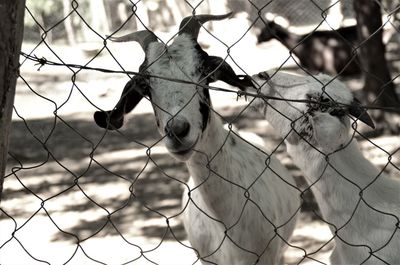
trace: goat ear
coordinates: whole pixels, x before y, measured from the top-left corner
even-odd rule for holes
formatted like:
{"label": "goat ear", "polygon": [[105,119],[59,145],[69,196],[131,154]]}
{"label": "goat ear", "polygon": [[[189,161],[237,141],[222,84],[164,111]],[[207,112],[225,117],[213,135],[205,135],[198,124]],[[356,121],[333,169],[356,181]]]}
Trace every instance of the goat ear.
{"label": "goat ear", "polygon": [[237,76],[231,67],[226,61],[219,57],[213,56],[208,56],[204,62],[205,74],[209,76],[209,82],[214,82],[220,80],[238,88],[243,91],[250,87],[255,87],[251,80],[251,77],[246,75],[242,77]]}
{"label": "goat ear", "polygon": [[353,100],[349,107],[349,114],[368,125],[369,126],[374,129],[375,129],[375,126],[373,121],[369,115],[366,111],[362,106],[360,102],[357,98],[353,98]]}
{"label": "goat ear", "polygon": [[124,119],[124,115],[128,113],[133,110],[136,105],[140,102],[144,95],[148,93],[148,86],[146,80],[142,77],[134,77],[126,84],[123,91],[120,99],[113,110],[107,111],[96,111],[94,114],[94,119],[96,123],[99,127],[105,128],[111,130],[115,130],[121,128],[123,124]]}

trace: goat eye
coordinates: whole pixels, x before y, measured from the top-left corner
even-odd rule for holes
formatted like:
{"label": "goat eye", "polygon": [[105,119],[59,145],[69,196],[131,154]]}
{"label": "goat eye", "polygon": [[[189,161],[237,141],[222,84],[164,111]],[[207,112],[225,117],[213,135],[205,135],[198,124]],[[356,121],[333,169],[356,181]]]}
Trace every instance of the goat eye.
{"label": "goat eye", "polygon": [[330,99],[321,97],[319,100],[320,104],[320,109],[322,112],[326,112],[330,107]]}
{"label": "goat eye", "polygon": [[318,103],[320,98],[315,95],[308,94],[306,95],[307,99],[311,102],[307,103],[307,107],[308,107],[310,111],[314,111],[319,109],[320,104]]}

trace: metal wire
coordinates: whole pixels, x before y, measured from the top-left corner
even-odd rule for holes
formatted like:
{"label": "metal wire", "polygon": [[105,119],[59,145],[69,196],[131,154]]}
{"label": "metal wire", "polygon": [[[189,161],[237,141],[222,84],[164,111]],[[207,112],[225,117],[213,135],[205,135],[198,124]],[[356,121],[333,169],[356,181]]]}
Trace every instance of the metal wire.
{"label": "metal wire", "polygon": [[[331,245],[333,241],[339,240],[350,246],[368,248],[370,254],[363,263],[373,257],[389,265],[377,252],[385,248],[400,229],[400,218],[392,213],[383,211],[369,204],[363,195],[391,166],[397,176],[400,171],[400,165],[392,159],[399,155],[400,145],[396,143],[396,149],[388,151],[358,129],[356,119],[352,123],[354,131],[352,137],[363,141],[384,154],[387,158],[378,175],[366,187],[361,187],[346,176],[329,161],[334,153],[324,154],[295,128],[296,119],[292,121],[292,129],[287,136],[277,142],[270,153],[242,138],[250,146],[264,157],[265,167],[249,186],[244,187],[213,169],[212,164],[218,152],[212,158],[203,153],[207,160],[208,177],[194,188],[187,184],[188,173],[186,168],[176,162],[170,162],[167,154],[157,154],[157,150],[164,137],[160,137],[154,132],[143,132],[151,138],[141,137],[134,131],[140,127],[117,131],[99,130],[94,136],[89,133],[95,126],[93,121],[85,121],[79,124],[59,113],[71,102],[72,93],[77,93],[95,109],[102,110],[84,91],[77,80],[78,74],[86,71],[114,76],[118,75],[151,77],[166,80],[180,84],[190,84],[205,89],[255,98],[231,117],[220,113],[211,106],[211,111],[228,124],[229,132],[219,150],[220,152],[231,135],[240,136],[232,127],[232,123],[239,123],[248,118],[250,105],[257,98],[263,98],[266,104],[273,100],[297,103],[326,105],[333,104],[309,99],[292,99],[265,95],[255,92],[235,90],[201,84],[168,76],[161,76],[126,70],[108,47],[108,39],[92,28],[81,8],[81,1],[73,0],[69,3],[72,9],[65,17],[61,17],[52,27],[45,28],[30,9],[26,7],[26,15],[30,16],[42,32],[41,38],[31,51],[21,51],[21,69],[31,63],[44,74],[48,68],[57,67],[71,72],[71,88],[66,99],[59,103],[47,96],[32,85],[28,75],[22,69],[19,77],[22,84],[28,88],[28,94],[37,96],[53,106],[52,117],[43,121],[28,120],[21,112],[30,110],[14,106],[15,131],[24,132],[18,136],[28,138],[32,146],[22,146],[12,142],[9,153],[9,166],[5,179],[5,184],[12,183],[17,187],[6,186],[2,202],[0,222],[9,223],[13,227],[2,236],[0,243],[0,263],[15,264],[10,260],[2,260],[12,244],[16,242],[33,262],[51,264],[51,253],[37,254],[22,234],[39,217],[45,217],[57,230],[57,240],[73,245],[73,251],[68,251],[62,263],[67,265],[80,255],[97,264],[107,264],[98,253],[89,252],[84,244],[111,232],[132,248],[132,252],[121,264],[133,264],[144,261],[159,265],[153,254],[160,250],[166,241],[175,241],[183,248],[194,252],[196,257],[191,262],[195,264],[200,262],[216,264],[209,259],[226,242],[230,242],[240,250],[255,256],[256,265],[275,238],[280,238],[287,246],[289,250],[302,252],[293,264],[299,264],[307,260],[324,264],[316,255]],[[317,207],[308,212],[299,207],[284,224],[275,224],[250,195],[249,189],[259,184],[259,180],[265,171],[270,170],[298,194],[303,204],[308,202],[307,194],[320,180],[329,166],[359,192],[359,198],[347,222],[340,226],[324,218]],[[284,142],[291,133],[295,133],[304,141],[324,156],[327,163],[320,177],[310,185],[298,186],[289,183],[270,167],[272,156],[281,155]],[[49,34],[71,16],[77,17],[104,44],[89,61],[78,64],[67,63],[47,40]],[[237,219],[229,225],[211,215],[197,204],[191,195],[205,184],[211,175],[217,176],[223,183],[240,189],[245,198]],[[365,244],[354,244],[345,240],[340,233],[351,221],[361,204],[385,216],[391,216],[397,221],[390,239],[377,250]],[[223,227],[224,235],[214,251],[204,256],[186,242],[186,234],[182,235],[180,218],[187,212],[189,203],[193,205],[203,214]],[[256,207],[263,217],[262,221],[274,226],[274,235],[260,253],[242,246],[230,233],[238,224],[249,206]],[[313,250],[306,249],[303,245],[286,240],[279,230],[301,214],[306,214],[326,225],[333,231],[332,236]],[[60,221],[56,211],[50,205],[58,200],[70,198],[72,192],[77,192],[85,202],[83,209],[74,210],[83,224],[87,217],[83,213],[86,207],[98,212],[102,217],[86,229],[68,228]],[[282,11],[279,1],[259,2],[247,0],[249,6],[256,14],[246,32],[229,46],[203,26],[203,30],[227,49],[224,60],[231,59],[244,74],[252,75],[236,62],[231,50],[260,23],[268,24],[264,16],[269,8]],[[322,92],[329,83],[323,83],[294,56],[294,50],[300,46],[324,24],[331,8],[341,1],[322,3],[309,0],[306,4],[319,11],[310,15],[314,21],[317,14],[320,18],[313,30],[289,51],[289,55],[275,71],[280,72],[288,60],[293,59],[300,70],[320,82]],[[133,225],[136,220],[136,213],[145,222],[155,218],[161,219],[166,223],[151,235],[155,238],[150,248],[126,234],[127,227],[121,227],[120,219],[125,218]],[[119,198],[115,204],[102,200],[87,187],[89,183],[107,184],[110,180],[127,186],[124,198]],[[134,169],[126,165],[137,162],[128,160],[115,164],[102,161],[101,154],[121,150],[137,149],[139,146],[145,153]],[[399,11],[399,6],[390,11],[378,1],[386,17],[382,26],[363,42],[355,46],[341,37],[352,48],[352,57],[348,59],[347,66],[356,59],[359,49],[371,38],[386,26],[396,27],[392,22],[392,16]],[[38,201],[33,212],[10,209],[13,198],[31,197]],[[104,51],[111,56],[120,70],[89,66]],[[46,180],[36,184],[30,179],[35,174],[51,175],[55,168],[64,179],[51,184]],[[146,27],[137,13],[139,1],[130,1],[131,11],[128,17],[111,35],[118,33],[131,19],[136,19]],[[377,99],[370,105],[361,106],[365,110],[374,110],[400,112],[400,106],[392,107],[374,105]],[[182,207],[174,206],[172,212],[166,205],[167,200],[180,200],[181,193],[187,193],[188,200],[182,202]],[[163,186],[170,186],[171,193],[151,189],[152,184],[148,178],[161,182]],[[85,167],[79,169],[68,160],[71,153],[70,149],[74,150],[77,160],[84,161]],[[51,60],[41,57],[37,49],[44,45],[56,59]],[[208,4],[204,0],[195,5],[185,1],[192,14],[196,14],[199,6]],[[382,81],[383,85],[378,89],[378,98],[384,93],[388,83]],[[164,263],[173,264],[175,255],[171,254]],[[173,37],[165,43],[164,53],[168,53],[168,46]],[[145,192],[145,188],[159,195],[153,197]],[[394,73],[391,82],[397,81],[400,73]],[[342,102],[334,102],[338,106],[350,106]],[[342,76],[340,71],[330,82]],[[296,23],[301,24],[301,17],[295,17]],[[93,176],[105,175],[97,181]],[[365,75],[374,75],[362,68]],[[55,192],[50,192],[53,185],[57,187]],[[179,169],[171,173],[170,167]],[[332,26],[331,31],[339,34]],[[155,106],[167,113],[161,106]],[[48,188],[49,194],[42,192]],[[196,94],[185,105],[189,104]],[[201,150],[193,150],[200,154]],[[139,228],[145,230],[146,225]]]}

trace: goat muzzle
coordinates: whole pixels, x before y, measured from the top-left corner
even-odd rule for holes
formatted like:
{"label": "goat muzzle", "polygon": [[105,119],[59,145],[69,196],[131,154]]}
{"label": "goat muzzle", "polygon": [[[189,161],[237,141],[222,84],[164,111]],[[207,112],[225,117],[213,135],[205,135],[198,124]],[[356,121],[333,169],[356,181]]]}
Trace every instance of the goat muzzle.
{"label": "goat muzzle", "polygon": [[190,130],[190,123],[185,119],[181,117],[176,117],[172,119],[170,119],[167,123],[167,124],[164,129],[165,132],[167,136],[168,137],[175,140],[179,142],[182,139],[187,136]]}

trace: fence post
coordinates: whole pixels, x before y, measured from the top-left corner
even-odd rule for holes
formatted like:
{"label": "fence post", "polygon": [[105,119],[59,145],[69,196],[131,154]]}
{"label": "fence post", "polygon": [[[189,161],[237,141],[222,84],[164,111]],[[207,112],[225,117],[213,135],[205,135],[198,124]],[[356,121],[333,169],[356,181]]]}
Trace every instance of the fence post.
{"label": "fence post", "polygon": [[14,100],[16,82],[19,71],[19,58],[23,36],[25,2],[26,0],[1,0],[0,5],[0,89],[0,202],[1,202],[5,170],[7,161],[8,145],[8,138],[10,131],[11,119]]}

